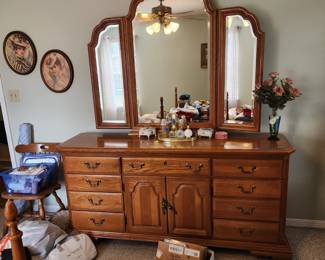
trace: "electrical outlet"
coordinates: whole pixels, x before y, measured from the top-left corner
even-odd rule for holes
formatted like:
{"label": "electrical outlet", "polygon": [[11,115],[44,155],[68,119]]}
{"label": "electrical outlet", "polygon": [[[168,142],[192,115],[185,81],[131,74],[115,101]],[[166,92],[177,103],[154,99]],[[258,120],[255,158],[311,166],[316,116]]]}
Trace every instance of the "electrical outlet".
{"label": "electrical outlet", "polygon": [[10,89],[9,92],[9,101],[12,102],[16,103],[20,102],[20,94],[19,89]]}

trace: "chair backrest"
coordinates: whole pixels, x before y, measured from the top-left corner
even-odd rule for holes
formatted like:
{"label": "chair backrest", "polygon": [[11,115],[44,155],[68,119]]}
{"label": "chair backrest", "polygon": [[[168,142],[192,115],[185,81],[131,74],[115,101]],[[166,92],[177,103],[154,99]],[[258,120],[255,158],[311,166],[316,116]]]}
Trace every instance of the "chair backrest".
{"label": "chair backrest", "polygon": [[34,143],[30,144],[26,144],[28,145],[20,144],[22,145],[17,145],[15,149],[17,153],[41,153],[52,152],[56,152],[58,151],[57,147],[58,143]]}

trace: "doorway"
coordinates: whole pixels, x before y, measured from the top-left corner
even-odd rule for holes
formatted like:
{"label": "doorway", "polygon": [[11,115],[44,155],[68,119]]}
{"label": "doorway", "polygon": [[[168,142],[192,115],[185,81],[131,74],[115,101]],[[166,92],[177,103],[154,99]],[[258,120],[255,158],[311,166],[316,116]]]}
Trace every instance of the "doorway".
{"label": "doorway", "polygon": [[0,172],[10,169],[12,166],[9,149],[8,143],[3,116],[1,106],[0,108]]}

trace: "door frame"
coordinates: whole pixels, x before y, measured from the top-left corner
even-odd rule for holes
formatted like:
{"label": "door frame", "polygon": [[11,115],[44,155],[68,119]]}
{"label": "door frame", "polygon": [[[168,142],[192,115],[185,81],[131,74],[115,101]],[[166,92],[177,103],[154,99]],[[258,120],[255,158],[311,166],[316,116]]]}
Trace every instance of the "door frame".
{"label": "door frame", "polygon": [[6,135],[7,139],[10,157],[11,163],[13,168],[17,167],[17,163],[16,161],[14,145],[12,137],[12,135],[9,118],[8,115],[7,106],[3,88],[1,74],[0,76],[0,104],[3,118],[4,122]]}

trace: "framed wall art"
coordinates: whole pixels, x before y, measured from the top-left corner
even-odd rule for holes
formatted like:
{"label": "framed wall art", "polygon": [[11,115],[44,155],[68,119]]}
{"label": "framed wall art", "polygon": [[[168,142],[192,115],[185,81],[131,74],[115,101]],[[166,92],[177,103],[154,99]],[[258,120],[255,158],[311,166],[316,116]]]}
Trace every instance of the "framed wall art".
{"label": "framed wall art", "polygon": [[201,68],[203,69],[207,69],[208,65],[208,44],[206,43],[202,43],[201,46]]}
{"label": "framed wall art", "polygon": [[68,56],[63,52],[59,50],[54,49],[46,52],[42,58],[40,67],[42,80],[45,84],[51,91],[59,93],[64,92],[68,90],[72,84],[74,76],[73,66]]}
{"label": "framed wall art", "polygon": [[21,75],[25,75],[30,73],[34,70],[37,60],[37,54],[35,46],[30,37],[26,34],[20,31],[14,31],[7,34],[4,41],[3,46],[3,51],[5,59],[9,67],[16,73]]}

